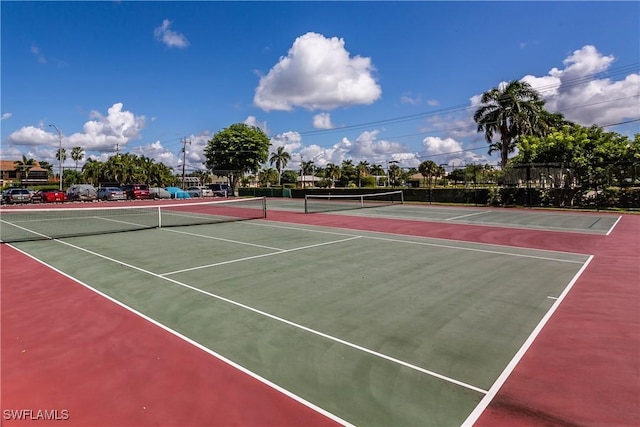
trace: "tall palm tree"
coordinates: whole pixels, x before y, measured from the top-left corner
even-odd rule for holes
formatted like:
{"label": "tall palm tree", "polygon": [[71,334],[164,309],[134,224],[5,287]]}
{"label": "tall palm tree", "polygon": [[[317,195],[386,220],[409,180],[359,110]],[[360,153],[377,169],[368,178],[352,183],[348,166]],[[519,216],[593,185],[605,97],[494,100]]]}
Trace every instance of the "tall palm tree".
{"label": "tall palm tree", "polygon": [[[62,166],[67,158],[66,148],[59,148],[61,149],[56,150],[56,159],[60,161],[60,162]],[[62,176],[59,178],[62,179]]]}
{"label": "tall palm tree", "polygon": [[275,153],[271,153],[271,157],[269,159],[270,164],[272,165],[275,163],[276,168],[278,172],[278,183],[281,184],[281,180],[282,170],[287,164],[291,157],[289,153],[285,151],[283,146],[280,146]]}
{"label": "tall palm tree", "polygon": [[20,172],[20,180],[22,184],[23,176],[25,181],[29,181],[28,180],[29,173],[32,168],[36,166],[36,161],[32,158],[27,159],[27,158],[24,154],[21,160],[14,162],[15,170]]}
{"label": "tall palm tree", "polygon": [[[501,163],[504,168],[508,160],[508,156],[514,149],[517,138],[522,135],[541,133],[544,125],[541,119],[544,109],[544,102],[538,93],[526,82],[514,80],[483,93],[481,100],[481,105],[475,113],[473,117],[478,126],[477,131],[484,132],[486,140],[489,144],[489,155],[494,151],[501,151]],[[500,140],[493,143],[493,138],[496,133],[500,134]]]}
{"label": "tall palm tree", "polygon": [[313,174],[314,166],[314,162],[313,160],[309,160],[311,161],[302,162],[302,174],[305,175],[311,175]]}
{"label": "tall palm tree", "polygon": [[326,178],[330,179],[334,184],[336,180],[338,180],[342,176],[342,172],[341,168],[338,165],[331,163],[326,164],[325,173]]}
{"label": "tall palm tree", "polygon": [[430,160],[426,160],[419,165],[418,170],[423,177],[424,177],[426,182],[428,182],[429,187],[431,187],[432,177],[439,173],[439,167],[434,161]]}
{"label": "tall palm tree", "polygon": [[360,161],[356,166],[356,170],[358,181],[358,187],[361,187],[361,179],[363,176],[367,176],[369,172],[369,163],[366,161]]}
{"label": "tall palm tree", "polygon": [[77,172],[78,166],[78,162],[84,158],[84,150],[81,146],[77,146],[72,148],[71,153],[71,157],[75,162],[75,169]]}

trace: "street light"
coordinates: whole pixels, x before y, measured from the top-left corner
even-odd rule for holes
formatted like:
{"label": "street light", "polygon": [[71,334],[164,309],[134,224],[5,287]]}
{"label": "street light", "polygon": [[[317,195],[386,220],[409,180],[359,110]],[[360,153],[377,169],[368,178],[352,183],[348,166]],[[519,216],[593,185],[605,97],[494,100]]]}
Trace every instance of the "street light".
{"label": "street light", "polygon": [[63,157],[62,148],[62,134],[61,130],[57,128],[55,124],[50,124],[49,126],[54,128],[58,133],[59,137],[59,148],[58,152],[59,162],[59,188],[61,192],[63,188],[63,172],[62,161]]}

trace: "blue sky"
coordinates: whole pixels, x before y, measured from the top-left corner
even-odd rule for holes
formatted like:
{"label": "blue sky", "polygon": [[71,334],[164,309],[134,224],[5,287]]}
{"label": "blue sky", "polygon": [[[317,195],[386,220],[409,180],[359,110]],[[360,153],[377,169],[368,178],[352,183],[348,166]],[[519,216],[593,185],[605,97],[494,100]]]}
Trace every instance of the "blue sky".
{"label": "blue sky", "polygon": [[88,157],[104,160],[117,151],[149,156],[179,170],[182,160],[182,139],[187,137],[187,170],[203,169],[203,148],[214,133],[234,123],[243,122],[261,127],[272,140],[272,151],[283,145],[292,156],[288,169],[298,169],[302,158],[321,166],[349,159],[384,165],[392,159],[409,168],[425,160],[456,166],[473,162],[497,163],[497,156],[487,156],[487,144],[471,118],[481,94],[505,81],[523,79],[538,89],[547,102],[546,108],[584,125],[596,124],[630,136],[640,130],[640,94],[640,2],[614,2],[60,2],[1,2],[1,158],[9,160],[26,156],[54,163],[60,135],[49,124],[54,124],[62,131],[64,148],[83,147]]}

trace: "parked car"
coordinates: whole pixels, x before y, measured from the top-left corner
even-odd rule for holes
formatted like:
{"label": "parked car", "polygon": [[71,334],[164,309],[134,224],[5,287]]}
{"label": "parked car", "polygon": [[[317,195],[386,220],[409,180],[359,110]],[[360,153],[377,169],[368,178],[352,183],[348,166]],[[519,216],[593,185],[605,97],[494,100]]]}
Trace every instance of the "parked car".
{"label": "parked car", "polygon": [[225,184],[211,184],[207,187],[213,192],[213,196],[216,197],[227,197],[231,195],[232,195],[232,191],[229,185]]}
{"label": "parked car", "polygon": [[118,187],[103,187],[98,190],[98,199],[106,201],[121,200],[126,200],[127,196],[126,192],[122,189]]}
{"label": "parked car", "polygon": [[193,186],[189,187],[186,191],[190,194],[191,197],[213,197],[213,190],[212,190],[205,186]]}
{"label": "parked car", "polygon": [[66,193],[68,201],[93,201],[97,200],[97,191],[92,185],[88,184],[75,184],[68,188]]}
{"label": "parked car", "polygon": [[189,193],[177,187],[166,187],[165,190],[169,192],[171,197],[171,199],[183,199],[190,198],[190,197]]}
{"label": "parked car", "polygon": [[154,199],[170,199],[171,197],[171,193],[165,189],[163,188],[155,187],[151,187],[149,188],[150,196]]}
{"label": "parked car", "polygon": [[28,189],[22,188],[11,188],[4,191],[2,195],[2,203],[8,204],[27,203],[31,203],[31,193]]}
{"label": "parked car", "polygon": [[32,197],[32,203],[37,203],[39,202],[46,203],[67,202],[67,197],[66,193],[57,189],[43,189],[36,192]]}
{"label": "parked car", "polygon": [[149,187],[145,184],[126,184],[121,187],[125,192],[127,196],[127,199],[148,199],[151,197],[149,191]]}

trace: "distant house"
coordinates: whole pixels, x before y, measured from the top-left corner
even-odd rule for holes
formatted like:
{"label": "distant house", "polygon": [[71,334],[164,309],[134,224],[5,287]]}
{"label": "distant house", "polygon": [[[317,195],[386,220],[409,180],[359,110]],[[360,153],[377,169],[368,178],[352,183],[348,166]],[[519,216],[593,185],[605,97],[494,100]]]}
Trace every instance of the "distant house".
{"label": "distant house", "polygon": [[298,185],[299,187],[308,188],[315,187],[319,181],[323,179],[316,176],[310,175],[299,175],[297,181],[298,181]]}
{"label": "distant house", "polygon": [[29,170],[28,179],[25,175],[24,171],[16,170],[16,162],[21,161],[22,160],[0,160],[0,186],[17,185],[31,186],[36,185],[43,185],[48,183],[48,174],[47,170],[41,167],[37,161],[36,161],[34,166]]}

